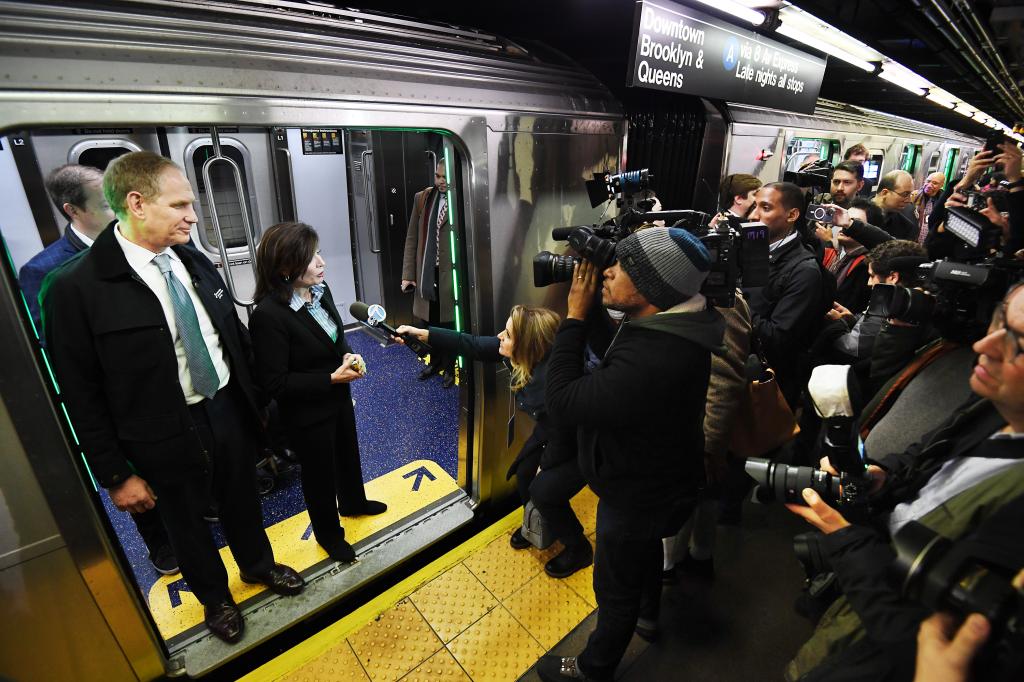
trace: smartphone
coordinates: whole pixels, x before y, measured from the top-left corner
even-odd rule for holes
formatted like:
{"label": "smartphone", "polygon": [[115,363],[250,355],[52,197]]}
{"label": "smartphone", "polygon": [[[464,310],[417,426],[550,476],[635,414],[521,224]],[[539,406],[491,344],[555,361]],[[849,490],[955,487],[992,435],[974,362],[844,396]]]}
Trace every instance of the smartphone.
{"label": "smartphone", "polygon": [[833,222],[835,209],[827,206],[812,203],[808,205],[806,215],[809,220],[816,221],[825,224],[832,224]]}
{"label": "smartphone", "polygon": [[999,131],[995,131],[987,136],[983,151],[989,151],[997,154],[1002,153],[998,146],[1006,141],[1006,138],[1003,132]]}

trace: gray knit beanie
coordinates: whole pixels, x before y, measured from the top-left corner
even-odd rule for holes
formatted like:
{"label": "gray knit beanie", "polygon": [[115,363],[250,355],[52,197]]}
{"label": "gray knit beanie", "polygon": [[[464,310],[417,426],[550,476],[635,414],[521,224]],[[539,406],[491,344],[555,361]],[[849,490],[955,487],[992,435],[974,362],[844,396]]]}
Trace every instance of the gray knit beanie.
{"label": "gray knit beanie", "polygon": [[651,227],[636,231],[618,243],[616,249],[616,256],[622,268],[629,275],[638,291],[653,305],[662,310],[666,310],[690,298],[699,292],[710,268],[710,256],[705,246],[689,232],[678,228]]}

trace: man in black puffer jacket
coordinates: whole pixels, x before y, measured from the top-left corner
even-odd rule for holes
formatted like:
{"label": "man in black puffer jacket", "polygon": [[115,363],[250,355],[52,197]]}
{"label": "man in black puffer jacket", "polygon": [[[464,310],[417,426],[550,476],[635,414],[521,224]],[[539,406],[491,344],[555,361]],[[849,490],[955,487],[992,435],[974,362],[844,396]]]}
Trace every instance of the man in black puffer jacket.
{"label": "man in black puffer jacket", "polygon": [[699,291],[710,266],[710,255],[697,239],[682,229],[653,227],[638,231],[617,244],[617,263],[604,271],[603,305],[627,314],[593,374],[584,375],[583,354],[599,276],[596,268],[586,261],[577,266],[569,296],[567,317],[557,333],[548,368],[547,411],[560,422],[579,425],[579,466],[588,484],[599,497],[594,582],[599,611],[597,626],[580,657],[544,656],[537,666],[542,680],[610,680],[635,630],[650,637],[656,626],[662,562],[662,538],[674,535],[692,510],[705,477],[703,419],[712,352],[721,352],[725,324],[720,314],[709,308]]}

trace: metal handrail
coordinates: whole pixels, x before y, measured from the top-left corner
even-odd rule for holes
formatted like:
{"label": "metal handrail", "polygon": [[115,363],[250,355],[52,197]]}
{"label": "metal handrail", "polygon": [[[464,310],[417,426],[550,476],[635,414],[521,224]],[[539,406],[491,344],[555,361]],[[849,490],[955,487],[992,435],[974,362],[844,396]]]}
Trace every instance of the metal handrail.
{"label": "metal handrail", "polygon": [[436,170],[438,164],[437,159],[437,154],[430,150],[426,150],[424,153],[432,158],[432,164],[430,170],[431,185],[434,181],[433,177]]}
{"label": "metal handrail", "polygon": [[[297,205],[294,187],[294,179],[292,159],[292,155],[290,151],[287,147],[277,147],[274,152],[282,152],[287,163],[288,177],[288,190],[290,194],[293,219],[297,213]],[[278,189],[280,192],[280,185]]]}
{"label": "metal handrail", "polygon": [[371,193],[369,178],[370,172],[370,168],[367,164],[366,157],[373,154],[373,150],[365,150],[361,153],[360,160],[362,169],[365,199],[367,207],[369,219],[370,251],[375,254],[380,254],[382,250],[379,243],[378,227],[376,221],[373,197]]}
{"label": "metal handrail", "polygon": [[236,162],[230,158],[222,155],[219,135],[215,127],[210,127],[210,133],[214,154],[204,162],[201,171],[207,197],[211,221],[217,240],[228,292],[235,304],[244,306],[250,313],[255,304],[255,299],[242,299],[238,294],[234,281],[231,267],[219,220],[210,174],[210,169],[214,163],[225,162],[231,170],[239,200],[246,244],[250,257],[250,265],[255,278],[256,256],[248,203],[242,180],[241,172]]}

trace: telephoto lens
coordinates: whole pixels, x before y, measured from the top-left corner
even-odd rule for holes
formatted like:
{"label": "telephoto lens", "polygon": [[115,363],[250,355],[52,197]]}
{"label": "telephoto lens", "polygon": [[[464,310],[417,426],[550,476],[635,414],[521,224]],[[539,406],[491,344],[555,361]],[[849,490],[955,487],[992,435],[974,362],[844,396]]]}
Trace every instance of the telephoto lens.
{"label": "telephoto lens", "polygon": [[758,499],[762,504],[780,500],[786,503],[805,504],[802,494],[803,489],[811,488],[827,501],[834,503],[840,496],[840,484],[839,479],[821,470],[803,466],[793,466],[758,458],[748,458],[744,466],[746,473],[754,479],[758,485],[756,493]]}
{"label": "telephoto lens", "polygon": [[555,283],[571,281],[575,264],[581,259],[566,255],[558,255],[548,251],[543,251],[534,256],[533,263],[534,286],[539,288]]}

